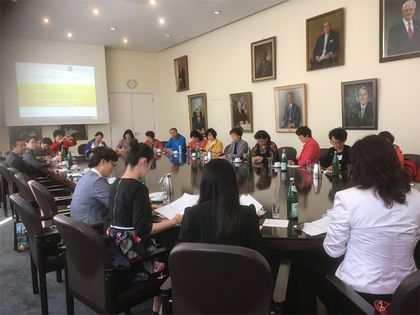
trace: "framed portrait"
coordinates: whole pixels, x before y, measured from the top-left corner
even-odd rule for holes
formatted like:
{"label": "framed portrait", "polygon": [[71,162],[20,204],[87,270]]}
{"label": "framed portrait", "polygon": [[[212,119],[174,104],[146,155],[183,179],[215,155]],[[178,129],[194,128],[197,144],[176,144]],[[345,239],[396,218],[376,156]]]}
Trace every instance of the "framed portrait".
{"label": "framed portrait", "polygon": [[175,75],[176,84],[177,92],[190,90],[189,89],[189,83],[188,62],[188,58],[186,55],[181,57],[174,59],[174,63]]}
{"label": "framed portrait", "polygon": [[204,134],[207,129],[207,112],[206,93],[200,93],[188,96],[189,112],[190,127],[191,131],[193,130],[197,130],[201,133]]}
{"label": "framed portrait", "polygon": [[42,126],[13,126],[9,127],[9,142],[12,143],[16,141],[18,139],[24,139],[28,136],[34,136],[39,140],[43,139],[42,138]]}
{"label": "framed portrait", "polygon": [[306,57],[307,71],[315,70],[337,66],[344,65],[344,50],[345,45],[344,33],[344,8],[341,8],[310,18],[306,20]]}
{"label": "framed portrait", "polygon": [[241,127],[244,132],[253,132],[253,127],[252,104],[252,92],[244,92],[242,93],[230,94],[231,119],[232,123],[232,127]]}
{"label": "framed portrait", "polygon": [[341,86],[342,96],[342,127],[345,129],[352,129],[369,130],[367,129],[377,130],[378,122],[377,86],[377,78],[369,79],[346,82],[342,82]]}
{"label": "framed portrait", "polygon": [[252,73],[252,82],[267,80],[272,79],[276,79],[276,37],[272,37],[266,39],[251,43],[251,51]]}
{"label": "framed portrait", "polygon": [[419,9],[416,9],[416,3],[420,6],[420,0],[380,0],[380,50],[379,62],[385,62],[411,58],[420,57],[420,14]]}
{"label": "framed portrait", "polygon": [[306,86],[304,83],[298,84],[279,87],[274,88],[275,117],[276,125],[276,132],[295,132],[298,127],[307,125],[307,114],[306,91]]}
{"label": "framed portrait", "polygon": [[88,140],[88,138],[87,125],[81,124],[78,124],[74,125],[63,125],[59,126],[59,129],[63,130],[65,134],[65,136],[71,136],[75,138],[75,140]]}

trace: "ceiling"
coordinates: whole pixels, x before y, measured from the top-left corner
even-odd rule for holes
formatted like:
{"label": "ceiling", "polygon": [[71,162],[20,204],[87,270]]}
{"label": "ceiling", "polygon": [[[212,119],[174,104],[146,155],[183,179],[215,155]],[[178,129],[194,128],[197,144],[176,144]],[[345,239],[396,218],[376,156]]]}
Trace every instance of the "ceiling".
{"label": "ceiling", "polygon": [[[103,45],[108,47],[153,52],[158,52],[234,22],[288,0],[157,0],[155,5],[150,4],[150,0],[0,0],[1,16],[1,31],[3,36],[58,41],[68,41],[80,43]],[[159,18],[165,18],[165,24],[159,24]],[[98,15],[93,13],[94,9],[100,10]],[[116,31],[111,31],[109,27],[116,27]],[[45,17],[49,19],[49,23],[44,22]],[[71,32],[71,39],[66,35]],[[125,37],[128,43],[122,42]],[[213,13],[220,10],[220,14]]]}

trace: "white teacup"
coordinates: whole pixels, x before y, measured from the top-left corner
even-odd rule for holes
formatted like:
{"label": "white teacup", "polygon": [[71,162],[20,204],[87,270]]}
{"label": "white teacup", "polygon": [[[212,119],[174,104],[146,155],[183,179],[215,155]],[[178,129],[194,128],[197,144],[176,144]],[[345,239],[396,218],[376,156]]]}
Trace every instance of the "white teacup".
{"label": "white teacup", "polygon": [[242,160],[238,157],[237,156],[234,160],[235,163],[240,163],[241,161]]}
{"label": "white teacup", "polygon": [[279,162],[275,162],[274,165],[274,167],[280,167],[281,165],[281,163]]}
{"label": "white teacup", "polygon": [[195,151],[194,153],[193,151],[191,154],[192,157],[195,157],[196,155]]}
{"label": "white teacup", "polygon": [[156,151],[156,153],[161,153],[161,149],[157,148]]}
{"label": "white teacup", "polygon": [[177,155],[178,153],[178,151],[173,151],[173,154]]}

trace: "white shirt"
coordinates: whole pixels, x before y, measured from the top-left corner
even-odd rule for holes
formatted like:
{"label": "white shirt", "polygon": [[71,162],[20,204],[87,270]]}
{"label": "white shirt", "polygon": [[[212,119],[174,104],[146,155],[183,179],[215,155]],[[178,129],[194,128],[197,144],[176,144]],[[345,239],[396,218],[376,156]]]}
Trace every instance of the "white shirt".
{"label": "white shirt", "polygon": [[328,212],[331,220],[324,243],[324,250],[332,257],[338,257],[345,254],[344,259],[336,271],[336,276],[346,283],[352,286],[356,291],[374,294],[393,294],[396,288],[405,277],[417,270],[414,262],[413,253],[416,244],[420,237],[420,194],[416,189],[412,189],[410,193],[406,195],[406,205],[395,203],[391,209],[385,207],[382,199],[375,195],[373,189],[365,189],[351,188],[338,192],[335,196],[333,209]]}
{"label": "white shirt", "polygon": [[324,36],[324,40],[323,51],[322,55],[325,55],[326,53],[326,46],[328,42],[329,33],[325,33]]}
{"label": "white shirt", "polygon": [[407,32],[408,33],[409,24],[411,24],[411,28],[413,32],[414,35],[414,27],[412,21],[413,20],[407,21],[404,19],[403,20],[404,24]]}

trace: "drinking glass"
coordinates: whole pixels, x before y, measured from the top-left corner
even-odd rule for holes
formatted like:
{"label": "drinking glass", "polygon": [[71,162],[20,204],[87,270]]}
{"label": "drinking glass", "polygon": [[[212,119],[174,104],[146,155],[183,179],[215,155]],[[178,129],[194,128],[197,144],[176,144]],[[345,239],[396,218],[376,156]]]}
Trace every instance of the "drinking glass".
{"label": "drinking glass", "polygon": [[279,198],[274,198],[272,202],[272,218],[277,219],[281,218],[280,217],[280,202]]}

